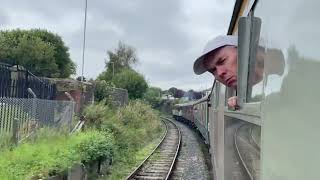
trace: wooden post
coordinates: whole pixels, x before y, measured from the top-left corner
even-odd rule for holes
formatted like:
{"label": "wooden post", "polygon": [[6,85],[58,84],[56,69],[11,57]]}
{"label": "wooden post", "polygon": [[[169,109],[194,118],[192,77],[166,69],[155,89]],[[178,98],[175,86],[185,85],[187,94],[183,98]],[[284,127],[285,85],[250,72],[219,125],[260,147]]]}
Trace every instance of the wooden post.
{"label": "wooden post", "polygon": [[19,139],[18,135],[19,131],[18,124],[18,119],[16,118],[13,119],[12,130],[13,134],[12,138],[12,142],[16,145],[18,144],[18,139],[19,141],[18,137]]}

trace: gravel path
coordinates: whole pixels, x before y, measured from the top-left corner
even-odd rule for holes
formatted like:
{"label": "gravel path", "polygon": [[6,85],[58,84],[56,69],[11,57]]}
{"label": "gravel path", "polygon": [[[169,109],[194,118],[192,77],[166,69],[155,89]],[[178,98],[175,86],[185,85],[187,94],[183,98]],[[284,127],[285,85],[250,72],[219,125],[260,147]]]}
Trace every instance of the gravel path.
{"label": "gravel path", "polygon": [[211,164],[207,146],[203,142],[199,134],[192,129],[185,125],[177,121],[174,121],[180,129],[182,134],[182,142],[180,152],[171,179],[176,180],[206,180],[213,179]]}

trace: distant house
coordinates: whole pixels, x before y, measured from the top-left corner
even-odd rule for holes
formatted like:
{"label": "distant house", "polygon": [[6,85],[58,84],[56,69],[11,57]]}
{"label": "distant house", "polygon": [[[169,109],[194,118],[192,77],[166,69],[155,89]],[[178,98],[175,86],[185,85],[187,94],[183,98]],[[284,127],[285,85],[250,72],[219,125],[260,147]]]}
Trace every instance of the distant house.
{"label": "distant house", "polygon": [[168,94],[163,94],[161,98],[161,99],[174,100],[175,99],[172,95]]}

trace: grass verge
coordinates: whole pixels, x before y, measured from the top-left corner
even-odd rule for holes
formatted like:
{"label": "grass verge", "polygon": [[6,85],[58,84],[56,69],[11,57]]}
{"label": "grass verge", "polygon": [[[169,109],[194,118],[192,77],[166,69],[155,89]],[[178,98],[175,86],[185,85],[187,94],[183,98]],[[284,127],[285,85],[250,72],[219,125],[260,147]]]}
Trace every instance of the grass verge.
{"label": "grass verge", "polygon": [[162,130],[158,132],[155,139],[140,150],[136,151],[126,155],[129,157],[134,157],[132,161],[128,161],[127,157],[123,157],[120,161],[116,162],[112,167],[111,172],[112,173],[107,176],[102,178],[99,180],[108,179],[115,180],[124,179],[136,168],[137,168],[146,157],[150,155],[150,154],[159,143],[163,136],[164,134],[165,128],[162,124],[161,129]]}

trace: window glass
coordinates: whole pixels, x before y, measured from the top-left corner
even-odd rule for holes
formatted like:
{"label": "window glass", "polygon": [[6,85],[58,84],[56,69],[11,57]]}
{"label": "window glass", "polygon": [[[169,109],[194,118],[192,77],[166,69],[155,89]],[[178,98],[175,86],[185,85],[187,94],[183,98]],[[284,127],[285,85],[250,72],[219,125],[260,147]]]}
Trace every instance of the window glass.
{"label": "window glass", "polygon": [[318,79],[320,70],[320,53],[319,49],[320,35],[319,12],[320,0],[285,0],[281,1],[273,0],[261,0],[255,8],[255,16],[262,18],[261,35],[261,39],[264,39],[267,48],[264,63],[264,100],[262,112],[263,127],[262,128],[262,163],[261,172],[263,180],[287,180],[310,179],[319,179],[319,170],[318,166],[320,158],[319,154],[320,144],[315,142],[319,141],[320,134],[319,127],[320,126],[319,115],[320,84]]}

